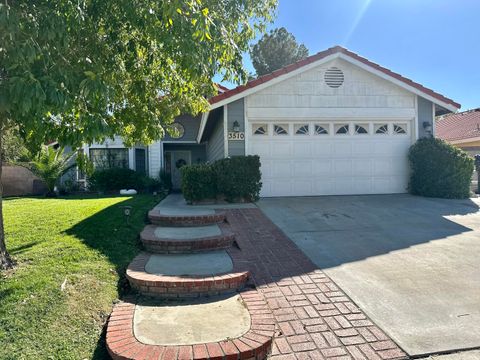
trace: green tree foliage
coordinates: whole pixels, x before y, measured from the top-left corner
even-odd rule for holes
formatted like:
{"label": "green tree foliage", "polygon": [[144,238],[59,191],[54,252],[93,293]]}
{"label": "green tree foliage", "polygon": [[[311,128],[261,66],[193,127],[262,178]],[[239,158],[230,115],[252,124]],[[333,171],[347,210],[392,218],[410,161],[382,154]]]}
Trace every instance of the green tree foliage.
{"label": "green tree foliage", "polygon": [[[127,146],[139,142],[148,143],[163,136],[174,117],[182,113],[190,113],[194,115],[208,106],[205,97],[214,93],[213,75],[222,74],[225,80],[244,82],[247,75],[242,66],[242,53],[248,50],[248,44],[272,17],[277,0],[168,0],[94,0],[84,1],[62,0],[45,0],[31,1],[22,0],[0,2],[0,133],[15,126],[29,148],[35,151],[48,141],[53,140],[76,147],[83,142],[89,143],[118,135],[122,136]],[[3,234],[3,223],[0,222],[0,268],[8,266]]]}
{"label": "green tree foliage", "polygon": [[12,128],[10,129],[6,129],[3,134],[2,144],[3,142],[2,161],[4,163],[12,163],[30,161],[31,156],[24,143],[23,139],[20,137],[16,128]]}
{"label": "green tree foliage", "polygon": [[72,153],[65,155],[63,149],[56,150],[50,146],[45,146],[39,153],[34,160],[29,163],[29,169],[44,182],[47,188],[47,196],[55,196],[55,187],[62,176],[69,170],[75,166],[75,162],[73,160],[76,154]]}
{"label": "green tree foliage", "polygon": [[306,58],[308,56],[309,52],[304,44],[298,44],[293,34],[289,32],[283,27],[272,30],[269,34],[265,34],[251,49],[250,52],[253,64],[254,67],[258,76],[264,75],[272,72],[285,66]]}

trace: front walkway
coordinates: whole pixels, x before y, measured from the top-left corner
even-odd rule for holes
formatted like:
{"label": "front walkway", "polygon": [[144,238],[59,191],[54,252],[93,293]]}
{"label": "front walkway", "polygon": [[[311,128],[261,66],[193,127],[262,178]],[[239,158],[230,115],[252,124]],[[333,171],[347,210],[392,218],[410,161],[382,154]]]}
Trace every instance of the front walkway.
{"label": "front walkway", "polygon": [[236,234],[236,240],[241,251],[230,252],[235,262],[250,270],[258,291],[264,296],[274,315],[277,326],[271,360],[338,359],[395,359],[406,358],[405,353],[374,324],[345,294],[336,284],[314,265],[302,251],[290,240],[257,208],[227,209],[227,219],[232,229]]}

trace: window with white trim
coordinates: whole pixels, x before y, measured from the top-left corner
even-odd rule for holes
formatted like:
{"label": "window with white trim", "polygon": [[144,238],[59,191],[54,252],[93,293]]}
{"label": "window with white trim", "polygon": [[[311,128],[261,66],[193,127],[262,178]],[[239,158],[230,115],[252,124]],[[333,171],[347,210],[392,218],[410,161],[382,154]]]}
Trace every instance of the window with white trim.
{"label": "window with white trim", "polygon": [[274,124],[274,135],[288,135],[288,124]]}
{"label": "window with white trim", "polygon": [[355,135],[365,135],[369,133],[369,124],[355,124],[354,127],[355,131],[354,132]]}
{"label": "window with white trim", "polygon": [[379,134],[388,135],[389,134],[388,125],[389,124],[374,124],[374,132],[375,134]]}
{"label": "window with white trim", "polygon": [[393,133],[398,135],[399,134],[407,134],[407,124],[405,123],[398,123],[393,125]]}
{"label": "window with white trim", "polygon": [[266,124],[252,124],[252,131],[253,135],[268,135],[268,125]]}
{"label": "window with white trim", "polygon": [[294,129],[295,134],[298,135],[309,135],[309,125],[307,124],[295,124]]}
{"label": "window with white trim", "polygon": [[316,124],[315,127],[315,132],[314,130],[315,135],[328,135],[329,132],[328,129],[329,126],[326,124]]}
{"label": "window with white trim", "polygon": [[335,134],[342,135],[348,135],[349,133],[349,124],[336,124],[334,128],[335,128]]}

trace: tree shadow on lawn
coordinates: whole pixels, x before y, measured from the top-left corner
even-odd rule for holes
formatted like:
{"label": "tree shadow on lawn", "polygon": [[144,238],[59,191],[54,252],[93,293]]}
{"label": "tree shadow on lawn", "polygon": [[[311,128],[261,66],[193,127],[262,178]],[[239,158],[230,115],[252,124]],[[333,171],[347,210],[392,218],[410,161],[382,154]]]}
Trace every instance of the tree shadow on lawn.
{"label": "tree shadow on lawn", "polygon": [[[131,291],[130,287],[125,275],[127,266],[137,254],[141,251],[142,247],[139,237],[139,234],[148,221],[147,213],[162,199],[159,197],[139,196],[131,198],[108,207],[96,213],[82,221],[66,231],[66,234],[74,236],[90,247],[97,250],[108,257],[109,260],[114,266],[119,278],[117,285],[118,297],[121,298]],[[93,359],[109,359],[106,349],[105,344],[105,326],[93,354]],[[132,211],[128,224],[123,209],[126,206],[132,206]]]}

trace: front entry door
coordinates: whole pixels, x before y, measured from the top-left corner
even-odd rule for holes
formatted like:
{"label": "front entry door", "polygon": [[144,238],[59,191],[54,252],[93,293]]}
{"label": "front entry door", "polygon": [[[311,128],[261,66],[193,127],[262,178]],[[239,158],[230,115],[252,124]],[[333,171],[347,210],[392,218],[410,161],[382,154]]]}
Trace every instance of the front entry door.
{"label": "front entry door", "polygon": [[181,167],[185,165],[191,165],[191,151],[170,151],[170,162],[171,160],[170,167],[171,171],[172,185],[173,189],[181,189]]}

